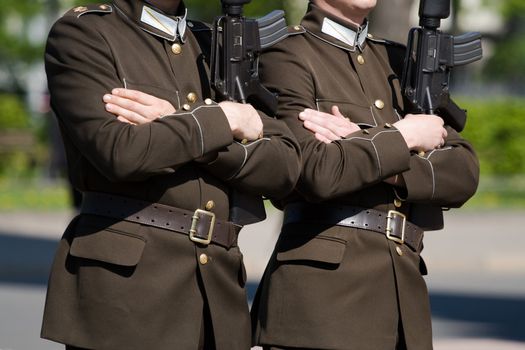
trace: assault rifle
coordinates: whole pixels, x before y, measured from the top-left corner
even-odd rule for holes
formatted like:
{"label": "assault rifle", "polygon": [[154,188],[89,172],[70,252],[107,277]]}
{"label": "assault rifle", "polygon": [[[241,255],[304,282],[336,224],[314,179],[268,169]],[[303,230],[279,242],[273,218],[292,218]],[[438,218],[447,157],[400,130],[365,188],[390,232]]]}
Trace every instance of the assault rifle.
{"label": "assault rifle", "polygon": [[[270,92],[260,83],[258,71],[259,58],[261,50],[279,41],[288,35],[288,31],[283,11],[277,10],[259,19],[248,19],[243,16],[243,5],[249,3],[251,0],[221,0],[223,14],[215,19],[213,26],[211,62],[211,84],[221,99],[243,103],[250,103],[256,108],[271,116],[275,114],[277,107],[277,96]],[[245,225],[261,221],[267,218],[261,196],[256,196],[232,189],[230,195],[230,221],[240,225]]]}
{"label": "assault rifle", "polygon": [[450,72],[453,67],[469,64],[482,58],[481,34],[477,32],[471,32],[456,36],[443,33],[439,30],[441,19],[447,18],[450,14],[450,0],[421,0],[419,9],[420,27],[410,29],[407,45],[407,49],[401,83],[403,93],[412,105],[412,113],[438,114],[444,119],[445,123],[459,132],[463,130],[466,122],[466,111],[457,106],[450,98],[449,91]]}
{"label": "assault rifle", "polygon": [[263,86],[259,81],[258,66],[259,57],[261,50],[284,38],[288,33],[287,27],[284,17],[284,11],[276,10],[259,19],[249,19],[243,16],[243,6],[251,0],[221,0],[223,15],[216,18],[213,27],[211,66],[212,84],[216,91],[223,99],[243,103],[250,103],[260,110],[270,115],[274,114],[277,108],[277,97]]}

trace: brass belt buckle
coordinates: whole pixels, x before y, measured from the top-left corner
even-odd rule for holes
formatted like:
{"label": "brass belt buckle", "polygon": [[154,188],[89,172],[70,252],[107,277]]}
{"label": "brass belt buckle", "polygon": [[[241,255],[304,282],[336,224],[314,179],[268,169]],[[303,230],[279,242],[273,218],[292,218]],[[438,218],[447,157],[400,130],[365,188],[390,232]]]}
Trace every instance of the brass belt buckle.
{"label": "brass belt buckle", "polygon": [[[400,244],[404,244],[405,233],[406,221],[406,215],[400,212],[393,210],[389,210],[387,216],[386,233],[387,239],[391,240]],[[393,235],[393,232],[392,221],[396,219],[396,217],[401,217],[402,219],[402,223],[401,238],[398,237]]]}
{"label": "brass belt buckle", "polygon": [[[200,209],[196,209],[192,217],[191,227],[189,231],[189,237],[191,241],[207,245],[211,242],[213,231],[215,223],[215,214],[212,212]],[[199,219],[200,221],[201,216],[209,216],[211,219],[209,229],[206,238],[202,238],[196,235],[197,233],[197,226]]]}

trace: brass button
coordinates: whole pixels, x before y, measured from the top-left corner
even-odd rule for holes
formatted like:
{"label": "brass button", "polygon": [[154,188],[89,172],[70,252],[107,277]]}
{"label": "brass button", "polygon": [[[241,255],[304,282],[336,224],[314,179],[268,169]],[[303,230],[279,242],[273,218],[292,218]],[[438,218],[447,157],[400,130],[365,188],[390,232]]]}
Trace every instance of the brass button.
{"label": "brass button", "polygon": [[209,261],[209,259],[207,255],[203,253],[199,257],[199,262],[203,265],[207,264]]}
{"label": "brass button", "polygon": [[399,256],[402,256],[403,255],[403,251],[401,247],[400,246],[396,246],[396,251]]}
{"label": "brass button", "polygon": [[188,27],[193,28],[194,26],[193,22],[189,21],[188,20],[187,25]]}
{"label": "brass button", "polygon": [[182,51],[182,46],[180,44],[176,43],[171,46],[171,48],[172,52],[176,55],[179,55]]}
{"label": "brass button", "polygon": [[385,103],[381,100],[379,99],[374,102],[375,107],[381,110],[382,109],[385,107]]}
{"label": "brass button", "polygon": [[385,125],[385,128],[392,128],[392,125],[389,123],[385,123],[384,127]]}
{"label": "brass button", "polygon": [[362,65],[365,63],[365,60],[363,56],[362,55],[358,55],[357,58],[357,62]]}
{"label": "brass button", "polygon": [[402,205],[402,201],[400,199],[396,198],[394,200],[394,205],[396,208],[400,208]]}
{"label": "brass button", "polygon": [[206,203],[205,208],[208,211],[212,210],[215,206],[215,204],[213,200],[210,200]]}
{"label": "brass button", "polygon": [[373,38],[373,35],[369,33],[367,35],[368,38]]}
{"label": "brass button", "polygon": [[369,130],[365,129],[362,130],[363,134],[370,134]]}
{"label": "brass button", "polygon": [[197,94],[193,92],[190,92],[187,96],[186,98],[188,102],[193,103],[197,100]]}
{"label": "brass button", "polygon": [[205,104],[207,105],[211,105],[213,102],[210,98],[206,98],[204,101]]}
{"label": "brass button", "polygon": [[294,30],[298,31],[301,30],[301,26],[297,25],[295,25],[294,28]]}
{"label": "brass button", "polygon": [[79,13],[77,12],[83,12],[87,10],[88,8],[84,6],[77,6],[79,7],[75,7],[73,10],[73,12]]}
{"label": "brass button", "polygon": [[244,145],[248,143],[248,140],[246,139],[242,139],[241,141],[241,145],[242,144]]}
{"label": "brass button", "polygon": [[102,5],[100,5],[99,8],[103,10],[107,10],[109,6],[104,4]]}
{"label": "brass button", "polygon": [[182,107],[184,110],[189,111],[191,110],[191,106],[188,104],[184,104]]}
{"label": "brass button", "polygon": [[418,152],[418,154],[420,157],[424,157],[425,155],[425,151],[422,150]]}

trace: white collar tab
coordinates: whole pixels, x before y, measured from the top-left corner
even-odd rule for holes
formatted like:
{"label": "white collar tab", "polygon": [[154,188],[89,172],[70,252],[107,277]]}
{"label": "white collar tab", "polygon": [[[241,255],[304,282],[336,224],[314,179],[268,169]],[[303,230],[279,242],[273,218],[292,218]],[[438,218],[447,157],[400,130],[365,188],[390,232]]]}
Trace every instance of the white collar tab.
{"label": "white collar tab", "polygon": [[186,41],[185,40],[185,35],[187,23],[186,19],[187,13],[187,8],[184,15],[185,16],[174,18],[176,19],[167,16],[159,12],[152,8],[147,6],[143,6],[141,18],[142,22],[147,24],[168,35],[173,40],[179,37],[182,42]]}
{"label": "white collar tab", "polygon": [[368,31],[368,21],[365,21],[364,25],[360,26],[357,32],[350,28],[344,26],[330,19],[325,17],[323,21],[322,32],[352,47],[358,46],[362,50],[367,37]]}

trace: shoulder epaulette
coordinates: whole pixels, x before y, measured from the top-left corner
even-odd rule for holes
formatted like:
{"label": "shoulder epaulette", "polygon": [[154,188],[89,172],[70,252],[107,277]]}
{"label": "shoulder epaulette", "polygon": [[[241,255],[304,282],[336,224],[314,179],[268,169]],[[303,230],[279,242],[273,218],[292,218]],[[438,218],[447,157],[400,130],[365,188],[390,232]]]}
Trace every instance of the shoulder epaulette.
{"label": "shoulder epaulette", "polygon": [[193,32],[200,31],[208,31],[212,30],[212,29],[211,25],[203,22],[192,20],[188,20],[187,23],[188,28]]}
{"label": "shoulder epaulette", "polygon": [[306,31],[306,29],[301,25],[290,25],[292,26],[288,26],[288,36],[296,35],[300,34],[304,34]]}
{"label": "shoulder epaulette", "polygon": [[278,43],[291,36],[301,34],[305,32],[305,30],[301,25],[288,26],[287,27],[285,23],[280,29],[273,33],[264,37],[262,36],[262,32],[260,29],[261,41],[261,49],[265,49],[274,45]]}
{"label": "shoulder epaulette", "polygon": [[88,4],[90,5],[82,6],[78,6],[73,8],[67,12],[64,16],[74,16],[78,18],[79,17],[85,14],[92,13],[107,14],[113,12],[113,9],[111,5],[105,4]]}
{"label": "shoulder epaulette", "polygon": [[367,39],[373,42],[386,45],[396,46],[401,48],[405,48],[407,46],[404,44],[393,41],[381,38],[378,38],[369,33],[368,35],[367,33]]}

